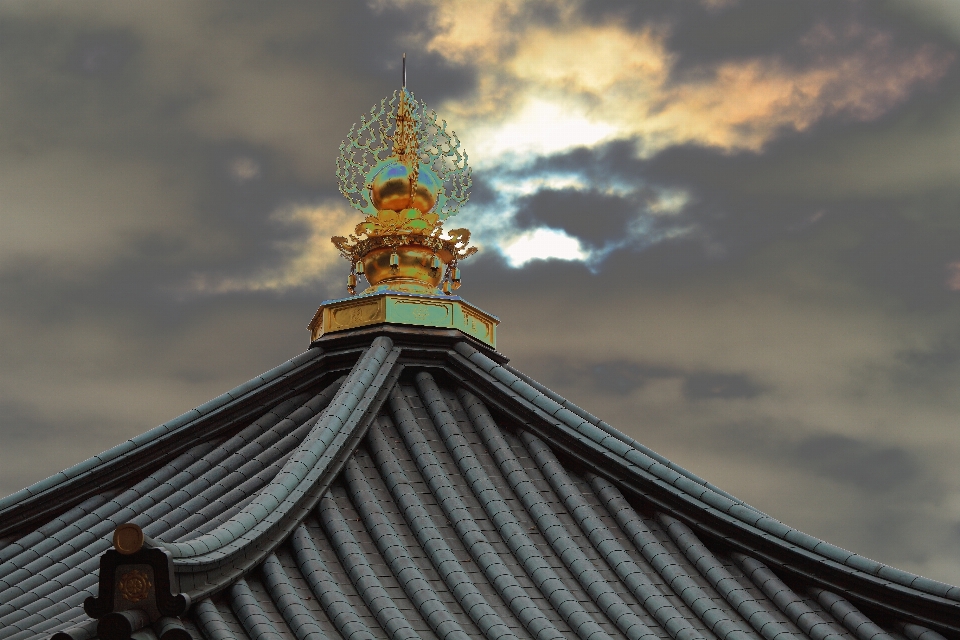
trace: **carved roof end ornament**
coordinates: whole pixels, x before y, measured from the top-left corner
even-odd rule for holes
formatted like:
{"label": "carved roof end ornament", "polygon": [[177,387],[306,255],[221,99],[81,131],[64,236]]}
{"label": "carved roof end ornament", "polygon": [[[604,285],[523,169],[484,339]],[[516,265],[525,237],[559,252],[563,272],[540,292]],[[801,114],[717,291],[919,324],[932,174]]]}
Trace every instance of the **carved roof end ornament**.
{"label": "carved roof end ornament", "polygon": [[176,576],[171,554],[163,545],[146,536],[138,525],[129,522],[118,525],[113,534],[113,548],[100,556],[99,593],[84,600],[84,609],[89,616],[97,620],[96,635],[104,640],[126,640],[139,630],[152,626],[160,640],[187,640],[191,637],[178,618],[189,609],[191,601],[188,595],[178,593]]}

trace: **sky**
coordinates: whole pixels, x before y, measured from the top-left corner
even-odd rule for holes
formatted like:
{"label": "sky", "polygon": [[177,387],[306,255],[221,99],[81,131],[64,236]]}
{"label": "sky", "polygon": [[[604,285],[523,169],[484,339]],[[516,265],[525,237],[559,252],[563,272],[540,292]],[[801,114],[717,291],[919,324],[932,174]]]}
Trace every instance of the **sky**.
{"label": "sky", "polygon": [[307,324],[321,301],[344,296],[347,265],[328,241],[362,219],[336,190],[335,165],[340,143],[360,116],[399,87],[401,54],[408,54],[408,87],[457,131],[475,172],[471,200],[447,226],[469,226],[481,251],[462,264],[464,298],[501,318],[497,345],[513,365],[667,457],[791,526],[874,559],[942,581],[960,585],[960,106],[960,4],[952,0],[609,0],[400,0],[285,2],[6,2],[0,5],[0,494],[6,495],[170,419],[306,350]]}

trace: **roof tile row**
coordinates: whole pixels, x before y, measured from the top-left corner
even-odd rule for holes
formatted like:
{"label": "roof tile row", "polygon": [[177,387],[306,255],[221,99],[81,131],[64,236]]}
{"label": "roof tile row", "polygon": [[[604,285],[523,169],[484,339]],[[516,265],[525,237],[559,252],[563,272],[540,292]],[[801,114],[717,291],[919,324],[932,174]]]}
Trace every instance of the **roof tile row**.
{"label": "roof tile row", "polygon": [[[836,592],[811,592],[745,553],[731,555],[663,509],[626,496],[610,481],[571,465],[550,437],[573,438],[612,464],[634,470],[683,502],[794,546],[812,559],[824,547],[645,451],[629,439],[465,345],[449,357],[459,368],[461,358],[487,380],[501,402],[516,402],[549,427],[532,431],[509,412],[491,411],[488,398],[436,373],[436,362],[395,381],[400,349],[383,337],[366,349],[349,375],[323,390],[305,386],[295,398],[264,408],[259,418],[229,437],[199,444],[121,492],[92,497],[0,551],[0,640],[42,638],[66,631],[72,640],[88,640],[96,631],[81,609],[82,600],[96,591],[96,567],[112,527],[128,519],[140,524],[150,536],[185,552],[177,561],[182,580],[189,576],[199,596],[183,621],[183,631],[200,638],[447,640],[483,637],[489,640],[762,640],[943,640],[937,633],[919,625],[884,628]],[[136,640],[153,640],[174,621],[158,621]],[[850,573],[875,566],[846,556]],[[319,482],[327,469],[342,469],[330,485]],[[903,573],[899,588],[907,590],[920,579]]]}

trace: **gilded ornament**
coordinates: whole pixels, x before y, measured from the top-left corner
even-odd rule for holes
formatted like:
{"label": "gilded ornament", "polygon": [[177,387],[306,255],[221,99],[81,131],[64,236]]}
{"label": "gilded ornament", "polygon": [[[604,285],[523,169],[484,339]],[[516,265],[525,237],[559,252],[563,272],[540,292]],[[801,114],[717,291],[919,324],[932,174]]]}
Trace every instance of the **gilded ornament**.
{"label": "gilded ornament", "polygon": [[347,139],[341,144],[337,167],[340,191],[354,207],[366,215],[349,237],[338,236],[331,239],[343,257],[351,262],[352,268],[347,284],[348,292],[355,296],[358,276],[364,276],[370,285],[363,293],[368,294],[380,291],[399,291],[432,295],[451,291],[450,280],[460,261],[476,252],[476,248],[468,247],[469,231],[455,228],[444,236],[443,223],[467,201],[472,180],[467,158],[455,133],[407,89],[403,87],[377,105],[351,129]]}
{"label": "gilded ornament", "polygon": [[[446,121],[439,119],[435,111],[430,111],[404,87],[372,108],[369,114],[351,128],[347,138],[340,146],[337,170],[340,191],[356,209],[373,216],[382,209],[398,210],[416,207],[424,213],[435,212],[441,222],[455,213],[468,199],[472,180],[468,157],[455,133],[449,130]],[[418,186],[428,190],[433,203],[428,207],[425,200],[422,209],[405,203],[402,197],[412,197]],[[386,200],[396,195],[397,200]]]}
{"label": "gilded ornament", "polygon": [[470,231],[462,227],[445,231],[442,225],[467,202],[472,181],[467,155],[455,134],[435,112],[429,110],[406,89],[405,74],[402,88],[384,99],[354,125],[341,146],[336,168],[340,191],[363,216],[350,235],[330,238],[344,259],[352,265],[346,287],[351,297],[356,295],[360,276],[371,285],[359,297],[328,301],[319,307],[308,327],[313,342],[335,332],[381,323],[455,329],[495,347],[497,321],[452,293],[462,285],[459,262],[477,252],[470,244]]}
{"label": "gilded ornament", "polygon": [[140,602],[148,597],[150,590],[153,586],[146,573],[136,569],[124,573],[120,578],[117,585],[117,589],[123,599],[129,602],[134,603]]}

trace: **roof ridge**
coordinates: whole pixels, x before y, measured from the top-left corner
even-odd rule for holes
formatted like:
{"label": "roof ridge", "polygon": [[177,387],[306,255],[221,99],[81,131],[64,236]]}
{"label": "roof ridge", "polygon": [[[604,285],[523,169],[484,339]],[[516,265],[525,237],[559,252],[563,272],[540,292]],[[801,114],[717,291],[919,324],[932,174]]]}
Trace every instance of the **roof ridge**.
{"label": "roof ridge", "polygon": [[562,406],[607,432],[612,436],[633,447],[676,472],[746,507],[765,515],[765,513],[734,496],[649,448],[633,438],[621,432],[601,419],[587,411],[511,366],[504,363],[503,367],[531,386]]}
{"label": "roof ridge", "polygon": [[[291,475],[301,481],[304,472],[296,473],[291,467],[300,466],[309,471],[314,465],[300,459],[305,453],[309,453],[316,437],[316,431],[328,428],[330,423],[337,419],[342,427],[374,379],[392,346],[390,339],[383,337],[377,339],[365,352],[341,386],[328,406],[324,409],[311,432],[294,452],[274,479],[260,490],[260,496],[268,496],[276,501],[278,506],[286,501],[293,488],[285,477]],[[264,503],[267,499],[255,500],[237,514],[217,528],[196,538],[182,542],[162,542],[163,546],[170,551],[174,558],[183,559],[206,554],[225,546],[225,539],[232,541],[251,530],[260,519],[254,513],[258,511],[265,514],[271,511]],[[319,439],[323,451],[329,443]],[[252,523],[248,520],[251,516],[256,519]]]}
{"label": "roof ridge", "polygon": [[[176,570],[181,577],[182,589],[195,599],[202,597],[222,586],[220,578],[212,578],[207,572],[224,568],[231,578],[244,573],[247,567],[284,540],[312,507],[311,497],[320,498],[316,490],[330,474],[338,472],[339,465],[354,449],[365,426],[364,417],[379,406],[375,401],[395,370],[401,349],[393,346],[391,339],[381,335],[367,348],[302,442],[292,453],[274,478],[257,492],[256,497],[215,529],[183,542],[166,542],[162,544],[171,554]],[[191,574],[196,577],[184,583],[184,578]]]}
{"label": "roof ridge", "polygon": [[195,421],[208,415],[216,410],[253,392],[262,386],[281,378],[293,370],[317,358],[324,352],[321,348],[314,347],[302,353],[199,406],[184,413],[179,416],[68,468],[50,476],[12,494],[0,499],[0,516],[10,509],[25,501],[29,500],[82,476],[96,468],[165,437],[188,428]]}

